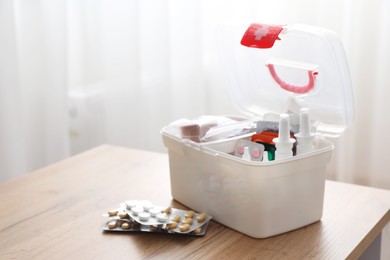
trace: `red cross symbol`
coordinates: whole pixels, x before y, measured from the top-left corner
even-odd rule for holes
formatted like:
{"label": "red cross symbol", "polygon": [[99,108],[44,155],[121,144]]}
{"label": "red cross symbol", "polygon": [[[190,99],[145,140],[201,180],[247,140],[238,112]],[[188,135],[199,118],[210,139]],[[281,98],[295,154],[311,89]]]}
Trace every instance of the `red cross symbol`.
{"label": "red cross symbol", "polygon": [[276,25],[258,24],[252,23],[246,31],[243,37],[242,36],[241,44],[248,47],[259,48],[272,48],[276,40],[280,40],[279,35],[283,29],[283,25]]}

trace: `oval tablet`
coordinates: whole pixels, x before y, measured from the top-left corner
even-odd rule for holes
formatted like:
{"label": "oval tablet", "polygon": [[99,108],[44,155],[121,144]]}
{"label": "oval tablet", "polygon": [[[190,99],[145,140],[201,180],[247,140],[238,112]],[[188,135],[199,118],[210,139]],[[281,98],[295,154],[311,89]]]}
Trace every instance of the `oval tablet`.
{"label": "oval tablet", "polygon": [[183,224],[187,224],[191,225],[193,221],[193,219],[191,218],[187,218],[183,220],[182,223]]}
{"label": "oval tablet", "polygon": [[195,212],[191,210],[192,211],[187,211],[189,212],[185,213],[184,217],[187,218],[193,218],[193,217],[195,213]]}
{"label": "oval tablet", "polygon": [[196,218],[198,222],[201,222],[205,220],[207,215],[206,213],[202,213],[198,216],[196,217],[198,218]]}
{"label": "oval tablet", "polygon": [[178,223],[177,222],[173,222],[168,224],[167,225],[168,230],[169,229],[173,229],[177,227],[178,225]]}
{"label": "oval tablet", "polygon": [[108,215],[112,217],[112,216],[116,216],[118,214],[118,210],[110,210],[109,212],[108,210]]}
{"label": "oval tablet", "polygon": [[171,220],[173,220],[175,222],[179,222],[180,220],[180,216],[176,215],[172,217],[171,216]]}
{"label": "oval tablet", "polygon": [[164,210],[160,212],[162,213],[170,214],[172,212],[172,208],[170,207],[169,207]]}
{"label": "oval tablet", "polygon": [[119,217],[122,219],[124,219],[128,217],[128,214],[125,212],[121,212],[120,214],[119,212]]}
{"label": "oval tablet", "polygon": [[106,225],[111,229],[115,228],[117,224],[116,221],[111,221]]}
{"label": "oval tablet", "polygon": [[188,231],[190,227],[190,225],[188,224],[184,224],[179,226],[179,230],[182,232]]}
{"label": "oval tablet", "polygon": [[129,229],[130,226],[129,223],[125,222],[123,224],[122,222],[121,228],[124,229]]}

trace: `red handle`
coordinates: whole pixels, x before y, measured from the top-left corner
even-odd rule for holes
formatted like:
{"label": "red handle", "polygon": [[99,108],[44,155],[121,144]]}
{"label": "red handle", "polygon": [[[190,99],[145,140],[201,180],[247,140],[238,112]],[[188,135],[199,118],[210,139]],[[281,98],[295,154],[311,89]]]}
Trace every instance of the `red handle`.
{"label": "red handle", "polygon": [[269,70],[271,75],[278,85],[283,89],[287,91],[299,94],[303,94],[308,92],[314,88],[316,76],[318,72],[314,70],[307,70],[309,80],[307,84],[303,85],[295,85],[287,83],[280,78],[277,74],[273,64],[268,63],[270,64],[266,64]]}

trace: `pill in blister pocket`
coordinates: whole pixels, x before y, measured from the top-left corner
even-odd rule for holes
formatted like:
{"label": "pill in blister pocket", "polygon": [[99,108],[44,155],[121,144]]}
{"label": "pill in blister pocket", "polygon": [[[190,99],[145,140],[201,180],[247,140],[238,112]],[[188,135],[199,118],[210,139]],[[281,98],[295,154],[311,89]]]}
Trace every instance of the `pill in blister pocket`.
{"label": "pill in blister pocket", "polygon": [[168,221],[168,217],[166,213],[161,213],[157,215],[156,216],[157,220],[162,223],[166,223]]}
{"label": "pill in blister pocket", "polygon": [[163,213],[170,214],[172,210],[172,209],[173,208],[170,207],[166,208],[167,209],[161,211],[161,213]]}
{"label": "pill in blister pocket", "polygon": [[144,210],[145,212],[149,212],[149,209],[150,211],[153,207],[153,204],[149,203],[147,203],[143,205]]}
{"label": "pill in blister pocket", "polygon": [[138,214],[139,220],[144,221],[148,221],[151,215],[149,214],[151,213],[146,212],[142,212]]}
{"label": "pill in blister pocket", "polygon": [[185,232],[189,230],[190,226],[189,224],[184,224],[179,226],[179,230],[182,232]]}
{"label": "pill in blister pocket", "polygon": [[200,222],[204,221],[206,219],[207,215],[206,213],[202,213],[198,216],[197,217],[197,221]]}
{"label": "pill in blister pocket", "polygon": [[161,212],[161,210],[157,208],[153,208],[149,210],[149,214],[150,213],[152,217],[157,217],[155,216]]}
{"label": "pill in blister pocket", "polygon": [[169,229],[173,229],[177,227],[178,225],[178,223],[177,222],[173,222],[168,224],[167,225],[168,230]]}
{"label": "pill in blister pocket", "polygon": [[191,225],[193,221],[192,218],[185,218],[182,222],[183,224],[187,224]]}
{"label": "pill in blister pocket", "polygon": [[263,144],[252,142],[249,140],[245,139],[242,139],[238,140],[234,154],[236,156],[242,158],[245,153],[246,146],[249,153],[248,154],[248,158],[249,156],[251,161],[261,161],[264,150],[265,149]]}
{"label": "pill in blister pocket", "polygon": [[112,217],[112,216],[116,216],[118,214],[118,210],[110,210],[109,212],[108,210],[108,215]]}
{"label": "pill in blister pocket", "polygon": [[129,200],[125,202],[126,208],[130,210],[134,207],[138,205],[138,201],[134,200]]}
{"label": "pill in blister pocket", "polygon": [[122,219],[128,218],[128,214],[126,212],[122,212],[117,215]]}
{"label": "pill in blister pocket", "polygon": [[191,210],[192,211],[187,211],[189,212],[185,213],[184,217],[187,218],[193,218],[193,217],[195,213],[195,212]]}
{"label": "pill in blister pocket", "polygon": [[122,222],[121,228],[124,229],[129,229],[130,227],[129,223],[125,222],[123,224]]}
{"label": "pill in blister pocket", "polygon": [[110,229],[114,229],[116,227],[117,223],[116,221],[110,221],[107,225]]}
{"label": "pill in blister pocket", "polygon": [[140,213],[144,211],[143,207],[137,206],[135,207],[134,207],[131,209],[132,213],[136,216]]}
{"label": "pill in blister pocket", "polygon": [[179,222],[181,217],[178,215],[174,215],[176,216],[171,217],[171,220],[175,222]]}

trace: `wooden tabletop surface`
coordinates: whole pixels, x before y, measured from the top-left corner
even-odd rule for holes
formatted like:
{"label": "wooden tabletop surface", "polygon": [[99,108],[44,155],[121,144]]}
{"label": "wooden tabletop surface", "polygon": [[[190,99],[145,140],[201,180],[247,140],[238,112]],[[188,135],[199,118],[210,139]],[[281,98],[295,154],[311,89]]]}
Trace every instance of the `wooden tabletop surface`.
{"label": "wooden tabletop surface", "polygon": [[184,206],[172,200],[170,190],[168,155],[112,146],[104,145],[0,185],[0,259],[138,259],[142,258],[155,259],[238,259],[242,258],[283,259],[353,259],[360,255],[375,238],[390,219],[390,191],[328,181],[326,183],[323,219],[318,222],[291,232],[265,239],[254,239],[212,221],[204,238],[171,234],[147,233],[125,233],[103,232],[102,227],[106,219],[101,214],[118,206],[120,202],[131,199],[147,199],[158,205],[165,205],[185,209]]}

